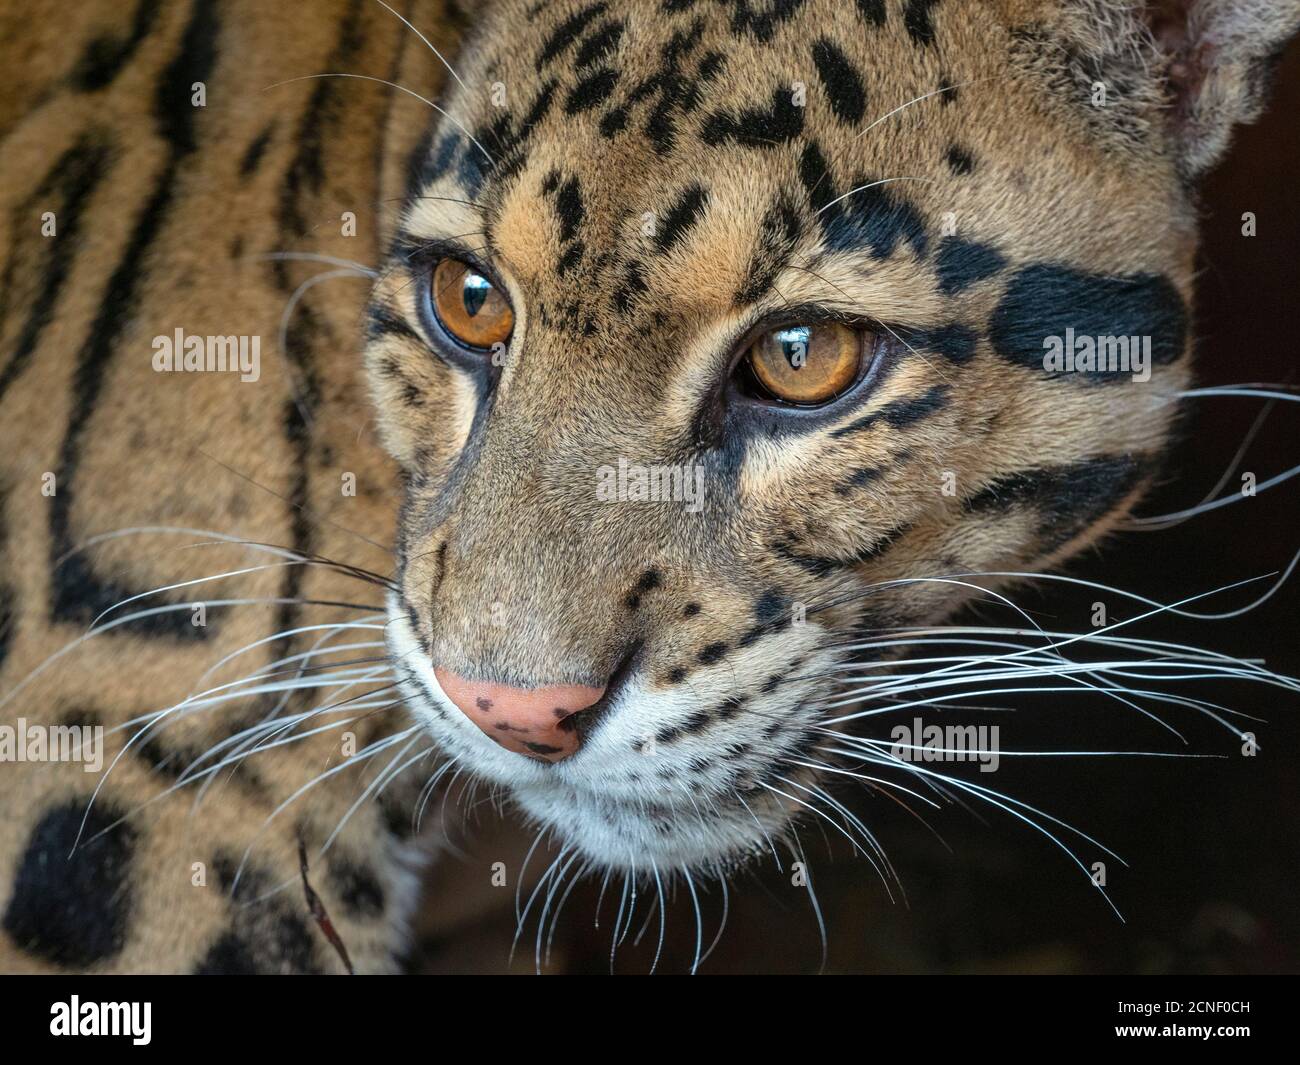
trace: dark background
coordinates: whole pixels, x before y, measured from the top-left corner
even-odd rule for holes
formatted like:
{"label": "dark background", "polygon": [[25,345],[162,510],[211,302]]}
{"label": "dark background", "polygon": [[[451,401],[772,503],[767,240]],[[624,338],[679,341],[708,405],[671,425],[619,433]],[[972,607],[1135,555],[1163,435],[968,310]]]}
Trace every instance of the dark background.
{"label": "dark background", "polygon": [[[925,816],[947,846],[892,802],[860,797],[854,804],[890,855],[909,897],[893,903],[866,862],[813,827],[803,833],[827,927],[826,972],[1274,973],[1300,970],[1300,772],[1300,698],[1271,688],[1202,684],[1194,693],[1262,718],[1258,756],[1243,758],[1235,738],[1182,709],[1163,715],[1186,735],[1190,752],[1223,756],[1211,759],[1005,759],[998,774],[975,779],[1068,821],[1117,851],[1131,867],[1108,861],[1108,891],[1125,919],[1119,920],[1077,866],[1040,834],[1005,815],[951,807]],[[1300,311],[1300,134],[1300,48],[1292,47],[1279,71],[1271,110],[1258,124],[1240,131],[1229,158],[1203,185],[1203,237],[1197,316],[1199,382],[1203,385],[1294,381]],[[1126,534],[1069,572],[1168,602],[1245,578],[1281,571],[1300,545],[1299,480],[1163,532]],[[770,868],[734,883],[726,931],[702,972],[817,972],[823,965],[820,936],[805,893]],[[1167,482],[1140,510],[1158,515],[1201,502],[1227,467],[1264,401],[1216,397],[1192,401]],[[1157,620],[1137,633],[1265,661],[1277,673],[1300,674],[1299,575],[1257,611],[1230,621]],[[1176,750],[1175,738],[1133,713],[1099,703],[1041,701],[1016,717],[1016,741],[1003,748]],[[454,934],[433,914],[414,962],[427,971],[533,969],[536,921],[528,922],[512,967],[505,962],[515,919],[499,907],[457,922]],[[602,900],[600,929],[593,928],[599,885],[582,884],[566,901],[548,971],[607,972],[617,893]],[[1300,462],[1300,405],[1279,404],[1240,466],[1262,481]],[[661,972],[687,971],[696,947],[691,897],[680,888],[669,910]],[[1018,596],[1044,626],[1083,631],[1094,595],[1056,592]],[[659,932],[655,915],[639,949],[628,940],[619,950],[617,970],[644,973],[652,963]],[[1196,605],[1205,612],[1242,606],[1268,585],[1263,581],[1248,590]],[[702,898],[707,946],[722,914],[715,888]],[[468,861],[500,853],[490,830]],[[1257,237],[1240,233],[1245,210],[1257,215]],[[1086,844],[1077,850],[1087,864],[1103,855]],[[643,901],[632,934],[650,911]],[[990,613],[990,624],[1013,623]]]}

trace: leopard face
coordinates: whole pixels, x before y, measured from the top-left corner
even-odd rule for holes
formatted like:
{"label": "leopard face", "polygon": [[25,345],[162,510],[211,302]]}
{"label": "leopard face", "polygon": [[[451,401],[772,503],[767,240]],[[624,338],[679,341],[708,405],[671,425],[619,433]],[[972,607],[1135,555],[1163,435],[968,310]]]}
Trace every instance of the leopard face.
{"label": "leopard face", "polygon": [[[1104,536],[1140,497],[1170,436],[1178,390],[1186,387],[1194,229],[1185,152],[1166,123],[1162,94],[1136,27],[1112,27],[1111,51],[1079,43],[1083,4],[692,0],[502,1],[486,9],[413,162],[410,195],[370,310],[367,361],[385,440],[404,472],[389,648],[411,711],[454,761],[495,784],[590,862],[612,868],[719,868],[771,846],[825,773],[830,712],[847,664],[868,658],[873,634],[940,621],[1009,574],[1051,567]],[[1145,337],[1148,372],[1064,372],[1044,365],[1050,337]],[[1089,95],[1104,74],[1114,97],[1102,108]]]}

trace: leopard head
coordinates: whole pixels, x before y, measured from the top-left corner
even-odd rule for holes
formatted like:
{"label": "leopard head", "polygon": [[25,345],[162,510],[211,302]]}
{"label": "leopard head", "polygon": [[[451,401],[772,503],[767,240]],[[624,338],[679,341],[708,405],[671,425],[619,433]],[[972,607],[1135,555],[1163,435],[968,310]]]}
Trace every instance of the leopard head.
{"label": "leopard head", "polygon": [[1150,484],[1187,382],[1196,229],[1192,182],[1222,151],[1230,126],[1257,111],[1268,57],[1296,25],[1295,5],[1202,0],[1153,8],[1094,0],[599,0],[500,0],[483,6],[413,162],[409,195],[370,309],[367,362],[385,441],[404,473],[389,651],[412,712],[459,765],[494,783],[594,863],[623,868],[722,868],[784,832],[828,763],[829,711],[847,664],[867,657],[873,633],[939,622],[1008,574],[1052,568],[1113,530]]}

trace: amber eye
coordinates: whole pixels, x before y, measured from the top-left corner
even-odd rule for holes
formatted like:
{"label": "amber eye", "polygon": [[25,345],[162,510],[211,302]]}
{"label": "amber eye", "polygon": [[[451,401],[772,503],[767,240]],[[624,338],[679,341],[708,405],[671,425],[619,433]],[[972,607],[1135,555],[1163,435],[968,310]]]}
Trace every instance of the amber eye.
{"label": "amber eye", "polygon": [[439,322],[454,339],[469,347],[488,349],[509,339],[513,326],[513,313],[503,294],[484,276],[462,261],[444,257],[435,267],[432,279],[432,303]]}
{"label": "amber eye", "polygon": [[788,326],[766,333],[753,344],[745,357],[757,383],[773,398],[797,405],[814,405],[824,403],[845,392],[857,380],[864,349],[875,343],[872,335],[840,323]]}

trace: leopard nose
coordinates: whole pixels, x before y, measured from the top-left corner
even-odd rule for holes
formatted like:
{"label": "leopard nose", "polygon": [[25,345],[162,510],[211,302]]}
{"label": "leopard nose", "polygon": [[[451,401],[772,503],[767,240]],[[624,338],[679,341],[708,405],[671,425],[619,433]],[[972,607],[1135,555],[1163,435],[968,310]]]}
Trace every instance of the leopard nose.
{"label": "leopard nose", "polygon": [[606,688],[578,685],[563,685],[524,689],[493,683],[468,680],[447,669],[435,666],[434,673],[444,694],[476,725],[503,747],[513,752],[555,763],[574,754],[580,745],[578,731],[564,723],[572,715],[595,704],[605,692]]}

